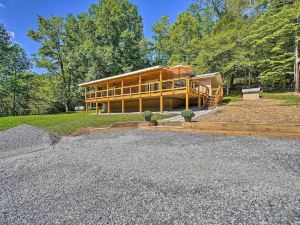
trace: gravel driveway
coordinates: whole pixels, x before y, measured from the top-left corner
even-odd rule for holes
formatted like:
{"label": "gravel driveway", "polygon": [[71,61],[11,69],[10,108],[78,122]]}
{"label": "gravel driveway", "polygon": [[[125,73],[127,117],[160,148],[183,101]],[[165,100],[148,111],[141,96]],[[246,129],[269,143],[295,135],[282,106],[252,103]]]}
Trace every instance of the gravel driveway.
{"label": "gravel driveway", "polygon": [[[149,224],[300,224],[300,140],[241,137],[214,136],[186,133],[156,132],[136,130],[107,132],[77,137],[64,137],[59,139],[42,137],[43,145],[32,142],[32,146],[16,144],[12,144],[11,155],[5,131],[0,134],[0,224]],[[28,140],[14,137],[16,143],[21,140],[27,144]]]}

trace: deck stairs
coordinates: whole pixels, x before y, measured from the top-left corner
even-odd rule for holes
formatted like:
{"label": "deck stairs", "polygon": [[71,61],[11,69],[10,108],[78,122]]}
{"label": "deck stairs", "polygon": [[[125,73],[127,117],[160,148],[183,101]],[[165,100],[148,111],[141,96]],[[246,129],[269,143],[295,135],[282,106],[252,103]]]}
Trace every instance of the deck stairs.
{"label": "deck stairs", "polygon": [[207,109],[211,109],[216,107],[217,106],[216,103],[216,96],[214,95],[210,96],[208,96],[205,101],[204,104],[204,108]]}
{"label": "deck stairs", "polygon": [[221,86],[219,86],[215,94],[210,96],[207,96],[204,102],[204,109],[211,109],[215,108],[222,102],[223,96],[223,87]]}

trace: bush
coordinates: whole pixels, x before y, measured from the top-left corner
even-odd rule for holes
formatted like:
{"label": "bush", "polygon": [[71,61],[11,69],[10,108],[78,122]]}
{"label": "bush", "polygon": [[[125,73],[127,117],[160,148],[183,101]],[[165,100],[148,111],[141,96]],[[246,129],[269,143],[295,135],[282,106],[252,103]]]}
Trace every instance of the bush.
{"label": "bush", "polygon": [[142,114],[143,117],[146,118],[154,116],[152,115],[154,114],[150,111],[144,111]]}
{"label": "bush", "polygon": [[194,112],[191,110],[190,109],[182,111],[181,116],[185,118],[191,118],[195,116]]}

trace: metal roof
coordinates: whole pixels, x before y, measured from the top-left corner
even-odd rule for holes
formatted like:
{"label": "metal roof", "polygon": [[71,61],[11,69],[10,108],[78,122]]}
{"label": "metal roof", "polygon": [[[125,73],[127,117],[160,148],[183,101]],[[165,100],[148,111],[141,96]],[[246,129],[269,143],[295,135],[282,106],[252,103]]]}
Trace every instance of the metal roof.
{"label": "metal roof", "polygon": [[173,72],[174,69],[179,69],[184,68],[182,69],[189,71],[187,72],[192,72],[192,71],[191,67],[180,65],[179,65],[172,67],[166,67],[159,65],[157,66],[156,66],[139,70],[126,73],[118,75],[108,77],[83,83],[82,83],[77,86],[85,86],[97,83],[111,80],[118,79],[134,75],[142,74],[143,73],[157,70],[162,69],[166,69]]}
{"label": "metal roof", "polygon": [[242,89],[242,93],[258,93],[262,90],[259,88],[253,88],[249,89]]}
{"label": "metal roof", "polygon": [[219,74],[221,73],[217,72],[214,72],[212,73],[200,74],[195,76],[194,78],[208,78],[215,77]]}

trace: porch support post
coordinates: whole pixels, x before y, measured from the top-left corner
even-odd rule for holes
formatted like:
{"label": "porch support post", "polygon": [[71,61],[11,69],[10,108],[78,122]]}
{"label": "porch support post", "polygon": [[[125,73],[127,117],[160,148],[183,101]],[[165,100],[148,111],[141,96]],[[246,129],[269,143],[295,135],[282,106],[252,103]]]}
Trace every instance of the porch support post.
{"label": "porch support post", "polygon": [[139,75],[139,112],[142,113],[142,106],[141,91],[141,75]]}
{"label": "porch support post", "polygon": [[109,84],[107,81],[107,111],[109,115],[110,113],[110,105],[109,92]]}
{"label": "porch support post", "polygon": [[186,78],[186,110],[190,109],[189,108],[189,80],[190,79]]}
{"label": "porch support post", "polygon": [[124,103],[125,105],[124,99],[124,95],[123,97],[124,91],[123,92],[124,84],[124,80],[122,77],[121,87],[121,91],[122,105],[122,113],[124,114],[125,110],[125,106]]}
{"label": "porch support post", "polygon": [[163,103],[162,88],[163,90],[162,83],[163,77],[162,70],[160,70],[160,81],[159,79],[160,83],[160,112],[163,112],[163,107],[164,109]]}
{"label": "porch support post", "polygon": [[198,108],[202,107],[201,106],[201,102],[200,89],[199,84],[198,87]]}
{"label": "porch support post", "polygon": [[96,98],[96,114],[98,114],[98,102]]}

